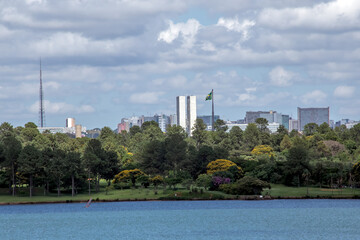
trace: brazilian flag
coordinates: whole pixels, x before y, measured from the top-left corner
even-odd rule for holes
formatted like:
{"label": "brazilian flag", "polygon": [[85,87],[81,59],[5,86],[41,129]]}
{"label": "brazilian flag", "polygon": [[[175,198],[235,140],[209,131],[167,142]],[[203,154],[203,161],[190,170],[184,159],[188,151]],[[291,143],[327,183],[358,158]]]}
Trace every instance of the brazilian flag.
{"label": "brazilian flag", "polygon": [[207,95],[205,100],[207,101],[208,100],[212,100],[212,96],[213,92],[212,91]]}

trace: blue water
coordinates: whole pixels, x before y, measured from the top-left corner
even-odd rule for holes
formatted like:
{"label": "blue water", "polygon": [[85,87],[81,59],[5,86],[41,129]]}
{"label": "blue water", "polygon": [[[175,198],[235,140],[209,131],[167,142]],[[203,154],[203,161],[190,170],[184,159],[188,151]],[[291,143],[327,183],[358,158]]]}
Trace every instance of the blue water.
{"label": "blue water", "polygon": [[0,239],[119,239],[360,239],[360,200],[272,200],[270,201],[177,201],[155,202],[132,202],[92,203],[89,208],[84,208],[85,204],[58,204],[24,205],[0,206]]}

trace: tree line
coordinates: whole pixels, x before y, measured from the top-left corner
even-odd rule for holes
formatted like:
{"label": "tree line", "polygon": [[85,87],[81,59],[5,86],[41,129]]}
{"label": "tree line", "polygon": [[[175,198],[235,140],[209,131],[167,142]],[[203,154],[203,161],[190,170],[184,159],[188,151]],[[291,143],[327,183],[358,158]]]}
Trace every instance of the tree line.
{"label": "tree line", "polygon": [[[349,130],[343,125],[332,130],[325,122],[319,126],[313,123],[306,125],[302,135],[296,131],[289,132],[281,125],[275,134],[270,133],[266,119],[258,118],[254,124],[249,124],[244,131],[235,126],[229,131],[223,120],[217,120],[213,131],[206,131],[206,126],[201,119],[197,119],[191,137],[179,126],[168,126],[166,133],[162,132],[156,122],[146,122],[140,127],[135,125],[127,132],[115,133],[108,127],[101,128],[101,135],[97,139],[81,138],[72,138],[65,134],[45,132],[40,133],[34,123],[29,122],[23,127],[14,127],[5,122],[0,125],[0,187],[9,189],[9,194],[16,195],[22,185],[28,186],[30,196],[32,196],[34,187],[42,188],[45,194],[55,190],[59,196],[62,191],[69,191],[74,195],[81,191],[99,191],[99,179],[105,179],[111,185],[116,175],[120,176],[139,171],[148,177],[137,178],[145,184],[151,178],[158,180],[164,178],[170,186],[180,182],[187,183],[196,181],[207,187],[217,188],[220,183],[236,183],[247,177],[243,182],[260,181],[271,183],[279,183],[292,186],[314,185],[325,187],[355,186],[360,179],[360,168],[357,164],[360,159],[360,123]],[[226,159],[242,169],[240,176],[235,167],[209,173],[210,163],[218,159]],[[132,177],[132,184],[137,179]],[[226,191],[233,191],[223,187]]]}

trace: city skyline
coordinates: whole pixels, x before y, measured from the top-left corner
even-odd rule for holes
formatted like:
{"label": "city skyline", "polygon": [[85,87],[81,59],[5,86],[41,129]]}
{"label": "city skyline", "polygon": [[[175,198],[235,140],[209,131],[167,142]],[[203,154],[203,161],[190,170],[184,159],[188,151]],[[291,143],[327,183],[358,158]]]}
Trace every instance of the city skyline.
{"label": "city skyline", "polygon": [[358,98],[360,74],[359,66],[359,54],[360,2],[355,0],[306,0],[302,1],[268,0],[260,2],[243,0],[237,1],[177,1],[155,0],[146,2],[106,0],[100,6],[98,1],[93,0],[79,1],[26,0],[22,1],[0,1],[0,121],[10,123],[15,126],[22,126],[29,121],[39,125],[39,61],[41,57],[46,126],[63,126],[65,118],[75,118],[89,129],[105,126],[115,128],[122,118],[133,116],[176,113],[175,97],[194,95],[197,99],[197,115],[211,115],[211,102],[205,102],[206,95],[214,88],[215,114],[226,120],[235,120],[243,118],[247,111],[274,110],[297,119],[297,108],[330,107],[330,119],[337,121],[341,119],[360,120],[360,109],[353,107],[360,103]]}

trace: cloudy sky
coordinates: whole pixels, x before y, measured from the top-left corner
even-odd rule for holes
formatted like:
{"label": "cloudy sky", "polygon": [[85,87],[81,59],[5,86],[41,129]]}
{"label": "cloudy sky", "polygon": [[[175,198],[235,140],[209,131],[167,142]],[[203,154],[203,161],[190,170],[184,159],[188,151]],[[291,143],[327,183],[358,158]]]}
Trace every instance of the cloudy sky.
{"label": "cloudy sky", "polygon": [[78,123],[90,128],[109,126],[114,129],[122,118],[136,115],[175,114],[175,98],[179,95],[197,95],[198,115],[211,114],[211,103],[203,100],[213,87],[215,96],[215,113],[225,120],[235,120],[243,118],[247,110],[276,110],[297,119],[297,107],[330,107],[330,119],[337,120],[344,118],[360,120],[359,97],[360,79],[360,0],[354,0],[222,0],[150,0],[0,0],[0,122],[9,122],[16,127],[31,121],[39,124],[39,59],[42,59],[43,78],[45,101],[46,126],[64,126],[66,117],[74,117]]}

